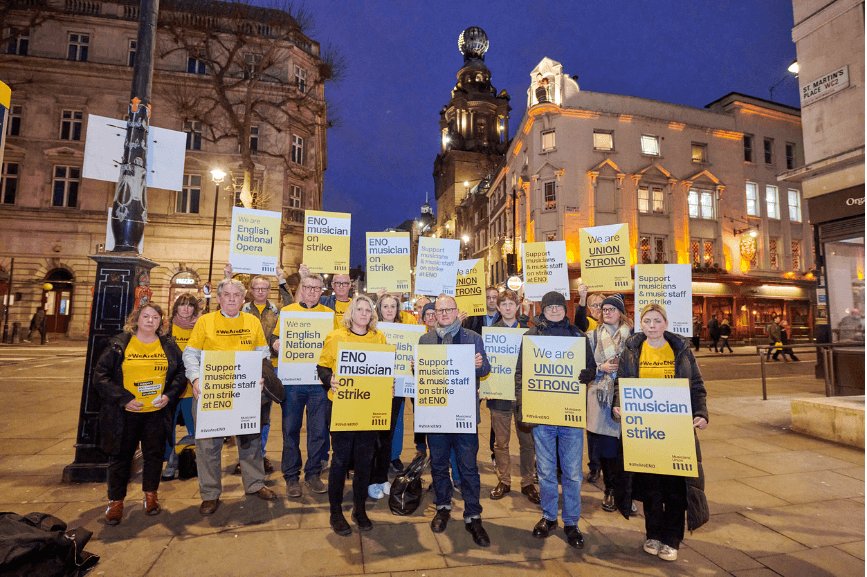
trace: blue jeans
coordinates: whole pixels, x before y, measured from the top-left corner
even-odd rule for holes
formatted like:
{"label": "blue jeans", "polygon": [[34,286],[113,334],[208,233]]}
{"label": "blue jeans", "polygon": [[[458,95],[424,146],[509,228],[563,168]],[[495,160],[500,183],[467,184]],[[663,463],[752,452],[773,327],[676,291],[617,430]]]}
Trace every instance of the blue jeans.
{"label": "blue jeans", "polygon": [[576,526],[581,515],[581,494],[584,429],[546,425],[539,425],[533,429],[543,518],[555,522],[558,518],[559,493],[557,475],[557,455],[559,447],[560,466],[562,470],[563,499],[564,501],[562,517],[564,526]]}
{"label": "blue jeans", "polygon": [[400,405],[400,409],[398,414],[392,443],[391,460],[393,461],[400,458],[403,446],[404,424],[404,412],[405,401]]}
{"label": "blue jeans", "polygon": [[321,385],[293,385],[285,386],[286,398],[281,404],[283,436],[283,451],[281,467],[283,476],[286,481],[299,479],[301,468],[300,433],[306,406],[307,424],[307,459],[304,465],[305,478],[319,475],[322,468],[321,462],[327,458],[326,439],[328,435],[327,410],[328,398]]}
{"label": "blue jeans", "polygon": [[193,397],[181,398],[177,405],[171,432],[167,440],[166,448],[164,457],[164,461],[168,461],[175,449],[175,440],[178,415],[182,413],[184,417],[185,425],[188,435],[195,436],[195,427],[193,426],[192,407]]}
{"label": "blue jeans", "polygon": [[464,519],[479,518],[483,509],[480,504],[480,480],[477,463],[477,456],[479,445],[477,434],[465,434],[461,433],[445,434],[437,434],[427,433],[427,440],[431,461],[431,472],[435,493],[435,504],[438,508],[451,508],[451,502],[453,491],[453,486],[449,476],[450,455],[453,449],[461,482],[461,490],[465,505],[464,512]]}

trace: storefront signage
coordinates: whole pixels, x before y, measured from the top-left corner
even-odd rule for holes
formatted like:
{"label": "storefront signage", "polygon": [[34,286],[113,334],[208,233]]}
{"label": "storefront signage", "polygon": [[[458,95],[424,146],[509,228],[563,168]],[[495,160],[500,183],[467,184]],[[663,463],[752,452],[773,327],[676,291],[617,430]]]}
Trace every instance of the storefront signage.
{"label": "storefront signage", "polygon": [[865,189],[863,184],[808,199],[809,221],[814,225],[865,214]]}
{"label": "storefront signage", "polygon": [[849,77],[848,66],[843,66],[801,87],[800,99],[802,108],[807,106],[830,95],[849,87]]}

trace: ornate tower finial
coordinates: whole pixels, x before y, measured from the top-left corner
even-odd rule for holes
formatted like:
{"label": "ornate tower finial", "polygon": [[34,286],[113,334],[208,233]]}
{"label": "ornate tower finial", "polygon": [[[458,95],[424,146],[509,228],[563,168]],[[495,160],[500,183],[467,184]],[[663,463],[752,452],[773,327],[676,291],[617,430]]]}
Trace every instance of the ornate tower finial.
{"label": "ornate tower finial", "polygon": [[489,41],[487,35],[481,28],[473,26],[468,28],[461,33],[459,37],[459,49],[464,57],[464,62],[468,63],[473,60],[477,60],[483,63],[485,59],[485,54],[489,46]]}

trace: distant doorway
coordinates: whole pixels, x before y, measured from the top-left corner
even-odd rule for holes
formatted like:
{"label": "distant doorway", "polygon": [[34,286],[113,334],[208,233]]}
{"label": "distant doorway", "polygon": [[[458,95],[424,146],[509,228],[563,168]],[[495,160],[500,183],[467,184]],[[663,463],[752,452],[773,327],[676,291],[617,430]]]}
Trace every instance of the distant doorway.
{"label": "distant doorway", "polygon": [[74,277],[70,272],[64,269],[54,269],[45,277],[45,282],[53,286],[49,291],[43,288],[42,305],[46,313],[47,333],[67,333],[71,316],[71,309]]}

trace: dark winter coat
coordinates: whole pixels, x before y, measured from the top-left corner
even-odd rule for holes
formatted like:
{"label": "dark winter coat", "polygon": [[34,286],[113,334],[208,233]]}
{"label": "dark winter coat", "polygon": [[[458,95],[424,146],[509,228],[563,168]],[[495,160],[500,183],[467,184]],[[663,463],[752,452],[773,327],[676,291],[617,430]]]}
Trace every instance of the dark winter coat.
{"label": "dark winter coat", "polygon": [[[122,365],[127,347],[133,335],[125,332],[113,337],[94,368],[93,385],[100,397],[99,430],[97,445],[104,452],[110,455],[119,452],[124,423],[125,404],[135,399],[135,395],[124,388]],[[167,370],[163,394],[169,398],[169,404],[161,410],[165,423],[166,436],[170,434],[174,420],[175,408],[179,398],[185,389],[187,382],[180,349],[171,335],[161,335],[159,339],[167,360]]]}
{"label": "dark winter coat", "polygon": [[[547,321],[543,313],[532,319],[533,327],[526,332],[524,336],[550,336],[587,337],[584,333],[566,319],[556,322]],[[534,428],[537,424],[523,422],[522,404],[523,372],[522,363],[523,349],[522,343],[518,356],[515,373],[515,400],[518,421],[527,427]],[[587,338],[586,343],[586,368],[591,369],[595,375],[597,366],[593,352]]]}
{"label": "dark winter coat", "polygon": [[[699,367],[686,339],[666,331],[663,336],[673,350],[675,357],[675,378],[685,378],[690,380],[690,392],[693,415],[709,421],[706,399],[706,391]],[[684,482],[683,487],[688,504],[687,515],[687,526],[690,531],[694,531],[709,520],[709,511],[704,491],[705,479],[701,462],[701,452],[698,437],[694,434],[696,449],[698,477],[683,477]],[[639,378],[639,361],[642,347],[647,339],[644,333],[636,333],[627,340],[625,350],[621,357],[615,386],[613,406],[620,407],[619,388],[619,378]],[[632,499],[643,501],[642,487],[632,472],[622,472],[615,493],[615,501],[618,509],[625,518],[630,518]]]}
{"label": "dark winter coat", "polygon": [[720,336],[720,324],[716,317],[712,317],[709,321],[707,326],[709,333],[709,337],[713,340],[718,340]]}

